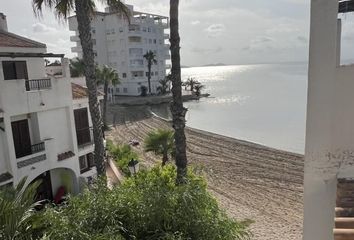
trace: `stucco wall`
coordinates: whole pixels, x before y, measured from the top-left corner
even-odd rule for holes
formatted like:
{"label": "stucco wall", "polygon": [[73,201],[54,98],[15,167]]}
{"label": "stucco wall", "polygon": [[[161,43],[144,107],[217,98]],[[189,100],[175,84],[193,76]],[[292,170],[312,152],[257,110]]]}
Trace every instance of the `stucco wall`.
{"label": "stucco wall", "polygon": [[354,118],[354,95],[352,91],[354,87],[354,66],[345,67],[339,66],[340,41],[341,25],[337,19],[338,15],[338,1],[326,0],[312,0],[311,7],[311,23],[309,69],[308,95],[305,164],[304,197],[304,240],[328,240],[333,239],[333,234],[336,200],[336,192],[337,178],[344,177],[354,178],[354,169],[351,165],[354,161],[354,130],[353,126]]}

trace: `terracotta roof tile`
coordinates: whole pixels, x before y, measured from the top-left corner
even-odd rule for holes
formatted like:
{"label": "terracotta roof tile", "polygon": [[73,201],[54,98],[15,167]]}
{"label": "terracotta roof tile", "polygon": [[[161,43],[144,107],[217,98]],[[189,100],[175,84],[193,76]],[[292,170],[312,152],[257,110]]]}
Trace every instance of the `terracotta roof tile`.
{"label": "terracotta roof tile", "polygon": [[46,48],[46,46],[45,44],[34,41],[20,36],[15,34],[0,30],[0,46],[3,47],[16,47],[35,48]]}
{"label": "terracotta roof tile", "polygon": [[[88,98],[88,90],[87,88],[77,84],[73,83],[72,84],[72,93],[73,99],[77,99]],[[105,95],[102,92],[98,91],[98,95],[99,97]]]}

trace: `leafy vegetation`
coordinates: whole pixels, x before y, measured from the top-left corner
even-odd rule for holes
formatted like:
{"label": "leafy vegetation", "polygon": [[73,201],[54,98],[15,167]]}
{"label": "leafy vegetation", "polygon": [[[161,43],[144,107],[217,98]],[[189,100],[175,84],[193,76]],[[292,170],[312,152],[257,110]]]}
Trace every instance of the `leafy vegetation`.
{"label": "leafy vegetation", "polygon": [[175,152],[174,141],[174,133],[172,130],[164,129],[158,129],[155,131],[153,131],[149,133],[145,139],[144,144],[144,148],[146,152],[153,152],[158,155],[162,155],[162,166],[163,166],[168,162],[169,158],[169,156],[173,156]]}
{"label": "leafy vegetation", "polygon": [[113,157],[116,164],[122,171],[125,175],[130,176],[130,172],[128,166],[129,160],[133,159],[137,160],[139,157],[137,153],[132,150],[131,146],[126,144],[122,145],[115,145],[112,141],[108,140],[107,143],[107,149],[109,152]]}
{"label": "leafy vegetation", "polygon": [[76,197],[70,197],[66,206],[48,209],[45,214],[48,223],[46,232],[50,239],[113,239],[117,240],[126,239],[153,240],[157,239],[164,240],[239,240],[250,239],[250,235],[247,229],[249,222],[238,222],[231,219],[220,209],[215,199],[208,193],[205,180],[189,171],[187,175],[187,184],[181,185],[176,185],[176,168],[172,165],[168,165],[164,168],[156,167],[148,171],[141,171],[133,178],[129,178],[120,186],[109,190],[104,183],[98,183],[91,191],[87,191]]}
{"label": "leafy vegetation", "polygon": [[36,194],[36,190],[40,183],[41,182],[36,182],[30,185],[24,190],[24,186],[27,178],[23,178],[19,183],[16,188],[11,187],[7,187],[0,191],[0,239],[4,240],[23,239],[31,239],[35,232],[34,223],[37,217],[35,213],[35,208],[39,203],[34,203]]}

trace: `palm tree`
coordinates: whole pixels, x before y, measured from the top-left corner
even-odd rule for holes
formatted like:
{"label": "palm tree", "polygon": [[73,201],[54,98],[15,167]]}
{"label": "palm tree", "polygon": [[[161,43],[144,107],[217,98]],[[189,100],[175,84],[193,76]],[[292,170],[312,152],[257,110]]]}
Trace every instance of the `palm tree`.
{"label": "palm tree", "polygon": [[84,69],[85,65],[82,59],[78,59],[78,58],[76,59],[71,59],[70,62],[70,69],[71,77],[80,77],[84,76]]}
{"label": "palm tree", "polygon": [[175,143],[176,149],[175,160],[177,168],[177,175],[176,184],[182,184],[186,183],[187,167],[186,142],[185,131],[184,133],[185,125],[185,116],[188,110],[183,106],[182,95],[181,66],[180,65],[180,47],[179,24],[178,14],[179,12],[179,0],[170,0],[170,43],[171,57],[172,67],[171,71],[172,77],[172,90],[173,100],[171,106],[171,111],[173,118],[173,127],[175,131]]}
{"label": "palm tree", "polygon": [[195,95],[198,97],[200,97],[201,93],[201,90],[205,88],[205,86],[201,84],[198,84],[194,86]]}
{"label": "palm tree", "polygon": [[194,89],[194,86],[199,84],[201,83],[196,80],[194,79],[196,78],[188,78],[186,82],[184,83],[186,87],[189,86],[190,88],[191,93]]}
{"label": "palm tree", "polygon": [[115,86],[115,85],[120,84],[118,73],[113,69],[105,65],[101,68],[98,68],[96,73],[97,75],[97,83],[99,84],[103,84],[104,86],[104,98],[102,115],[104,127],[106,129],[108,128],[107,121],[106,122],[107,104],[108,86],[111,84]]}
{"label": "palm tree", "polygon": [[163,95],[167,93],[169,89],[169,84],[170,80],[166,77],[166,78],[159,80],[159,82],[160,86],[157,89],[160,94]]}
{"label": "palm tree", "polygon": [[162,166],[165,166],[169,159],[169,155],[173,156],[175,151],[174,150],[174,132],[170,130],[162,129],[156,129],[158,130],[149,133],[145,139],[144,146],[145,151],[148,152],[153,152],[158,155],[162,155],[163,156],[162,161]]}
{"label": "palm tree", "polygon": [[148,65],[147,64],[148,68],[148,86],[149,94],[151,94],[151,70],[152,64],[156,64],[157,63],[156,56],[151,50],[149,51],[143,56],[147,61]]}
{"label": "palm tree", "polygon": [[36,182],[30,185],[24,190],[24,185],[26,181],[26,177],[19,182],[16,188],[10,187],[4,189],[0,191],[0,238],[5,240],[22,239],[32,239],[33,227],[33,221],[36,217],[35,213],[35,208],[39,203],[34,203],[36,195],[36,191],[41,182]]}
{"label": "palm tree", "polygon": [[[93,125],[93,129],[95,148],[95,161],[98,175],[105,176],[104,150],[102,126],[102,120],[97,97],[97,83],[95,75],[95,70],[93,46],[91,34],[90,19],[95,13],[95,0],[32,0],[33,8],[36,15],[40,16],[44,6],[54,10],[56,16],[60,19],[66,20],[71,12],[75,12],[77,19],[79,35],[83,53],[84,73],[88,90],[89,100],[89,107]],[[130,15],[129,9],[126,6],[121,0],[102,0],[101,2],[107,3],[110,8],[122,14],[129,19]]]}

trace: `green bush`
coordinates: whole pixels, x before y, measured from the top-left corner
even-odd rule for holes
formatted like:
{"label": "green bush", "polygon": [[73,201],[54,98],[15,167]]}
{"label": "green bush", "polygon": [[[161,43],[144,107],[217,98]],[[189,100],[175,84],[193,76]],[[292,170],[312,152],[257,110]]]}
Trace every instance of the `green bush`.
{"label": "green bush", "polygon": [[129,161],[132,159],[138,160],[138,154],[132,150],[131,146],[126,144],[122,145],[115,145],[111,140],[107,141],[107,149],[109,152],[113,157],[116,164],[122,171],[125,175],[130,176],[130,172],[128,166]]}
{"label": "green bush", "polygon": [[145,171],[139,172],[135,178],[131,178],[125,181],[122,186],[113,191],[120,196],[116,203],[122,215],[122,222],[125,229],[132,235],[139,239],[144,239],[148,240],[156,239],[173,240],[181,239],[222,240],[249,239],[250,235],[247,229],[249,223],[245,222],[238,222],[229,218],[224,211],[220,209],[215,198],[208,193],[206,182],[202,177],[196,175],[191,172],[188,173],[188,184],[184,185],[175,185],[176,173],[175,166],[168,165],[164,168],[156,167],[149,171]]}
{"label": "green bush", "polygon": [[148,171],[141,171],[133,178],[129,178],[121,185],[110,190],[102,183],[97,184],[90,191],[86,191],[78,196],[69,198],[66,205],[58,208],[48,208],[44,214],[47,225],[46,235],[51,239],[111,239],[118,240],[122,239],[157,240],[229,240],[251,239],[247,228],[249,223],[233,221],[220,209],[216,200],[208,193],[204,179],[190,172],[188,174],[188,183],[184,185],[175,185],[176,171],[174,166],[168,165],[163,168],[156,167]]}

